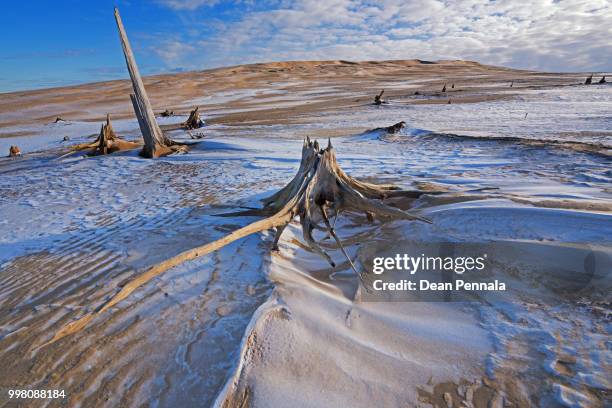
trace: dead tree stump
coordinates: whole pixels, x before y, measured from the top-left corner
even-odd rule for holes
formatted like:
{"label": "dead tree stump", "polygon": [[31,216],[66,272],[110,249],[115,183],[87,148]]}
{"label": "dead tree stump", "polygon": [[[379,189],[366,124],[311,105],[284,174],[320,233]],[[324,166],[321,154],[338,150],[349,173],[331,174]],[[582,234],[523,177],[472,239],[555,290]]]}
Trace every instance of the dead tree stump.
{"label": "dead tree stump", "polygon": [[[89,155],[103,155],[125,150],[130,150],[143,146],[139,143],[126,141],[117,136],[112,126],[110,115],[107,113],[106,123],[102,125],[98,137],[94,142],[79,144],[71,147],[73,152],[85,150],[91,150]],[[65,138],[64,140],[70,140]]]}
{"label": "dead tree stump", "polygon": [[593,73],[592,75],[591,73],[591,75],[587,77],[584,84],[587,85],[592,84]]}
{"label": "dead tree stump", "polygon": [[174,116],[174,111],[169,111],[167,108],[164,112],[160,113],[160,116],[163,117],[169,117]]}
{"label": "dead tree stump", "polygon": [[385,204],[380,200],[395,197],[419,197],[422,192],[404,191],[392,185],[382,185],[363,182],[355,179],[344,172],[337,163],[335,151],[329,141],[327,148],[320,149],[318,142],[306,139],[303,144],[301,161],[297,173],[286,186],[271,196],[262,200],[263,205],[261,209],[225,215],[258,215],[266,217],[236,230],[222,238],[199,247],[193,248],[155,265],[125,284],[109,299],[94,311],[65,326],[45,345],[53,343],[62,338],[83,329],[92,319],[108,310],[127,297],[138,288],[168,270],[178,265],[215,251],[241,238],[266,230],[275,229],[275,235],[272,245],[273,249],[277,249],[279,240],[285,228],[298,216],[301,225],[303,237],[308,247],[335,268],[336,263],[317,241],[313,232],[322,231],[335,240],[337,247],[343,254],[352,269],[359,274],[335,230],[336,220],[342,213],[352,213],[373,221],[376,217],[382,221],[399,220],[416,220],[431,223],[430,220]]}
{"label": "dead tree stump", "polygon": [[11,145],[9,149],[9,153],[8,157],[14,157],[21,156],[21,152],[18,146],[14,145]]}
{"label": "dead tree stump", "polygon": [[607,82],[606,80],[606,76],[604,75],[599,81],[598,83],[601,84],[603,84]]}
{"label": "dead tree stump", "polygon": [[404,120],[393,125],[383,128],[388,134],[395,134],[399,132],[406,127],[406,122],[405,124]]}
{"label": "dead tree stump", "polygon": [[381,105],[384,101],[383,102],[382,97],[384,93],[384,88],[379,94],[375,96],[374,100],[374,104],[377,105]]}
{"label": "dead tree stump", "polygon": [[446,92],[447,88],[447,84],[445,83],[443,87],[441,92],[444,93]]}
{"label": "dead tree stump", "polygon": [[204,125],[204,122],[201,120],[199,112],[199,107],[196,107],[195,109],[191,111],[189,116],[187,120],[183,125],[186,130],[189,130],[198,129]]}
{"label": "dead tree stump", "polygon": [[154,113],[142,80],[128,39],[119,12],[115,7],[114,13],[122,47],[127,66],[134,92],[130,96],[144,141],[144,146],[141,152],[141,155],[148,158],[155,158],[186,149],[184,145],[174,142],[165,136],[156,121]]}

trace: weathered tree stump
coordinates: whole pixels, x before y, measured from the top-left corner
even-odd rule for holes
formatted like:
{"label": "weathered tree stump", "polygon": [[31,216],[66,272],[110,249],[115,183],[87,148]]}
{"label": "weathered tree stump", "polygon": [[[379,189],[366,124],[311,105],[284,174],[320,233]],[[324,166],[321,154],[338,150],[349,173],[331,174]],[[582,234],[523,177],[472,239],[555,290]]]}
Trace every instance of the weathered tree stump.
{"label": "weathered tree stump", "polygon": [[121,151],[134,149],[142,146],[142,144],[134,142],[126,141],[118,137],[114,131],[109,114],[107,114],[106,123],[101,126],[100,132],[95,142],[79,144],[71,147],[72,151],[91,150],[89,155],[103,155]]}
{"label": "weathered tree stump", "polygon": [[441,92],[444,93],[446,92],[447,88],[447,84],[445,83],[443,87]]}
{"label": "weathered tree stump", "polygon": [[160,113],[160,116],[163,117],[170,117],[174,116],[174,111],[171,111],[167,109],[164,112]]}
{"label": "weathered tree stump", "polygon": [[8,157],[14,157],[21,156],[21,152],[18,146],[14,145],[11,145],[9,149],[9,153]]}
{"label": "weathered tree stump", "polygon": [[64,122],[66,121],[62,118],[58,116],[55,120],[54,123],[63,122]]}
{"label": "weathered tree stump", "polygon": [[389,134],[395,134],[399,132],[406,127],[406,123],[403,121],[402,121],[395,124],[385,128],[382,128]]}
{"label": "weathered tree stump", "polygon": [[354,271],[359,274],[335,230],[336,219],[343,213],[351,213],[363,216],[372,221],[377,218],[383,221],[394,220],[417,220],[431,223],[430,220],[385,204],[381,200],[396,197],[418,198],[422,193],[417,191],[404,191],[392,185],[380,185],[359,181],[346,174],[337,163],[335,152],[330,141],[326,149],[320,149],[318,142],[306,139],[303,144],[301,161],[296,175],[286,186],[271,196],[262,200],[263,208],[224,215],[229,216],[243,215],[267,217],[236,230],[222,238],[199,247],[193,248],[155,265],[125,284],[110,298],[92,312],[61,328],[47,344],[51,344],[64,337],[83,329],[94,317],[105,312],[127,297],[138,288],[171,268],[215,251],[237,240],[249,235],[274,228],[276,233],[271,248],[278,249],[279,240],[285,228],[298,216],[304,239],[309,248],[328,262],[332,267],[336,265],[329,254],[320,246],[314,235],[315,230],[326,232],[328,236],[332,237]]}
{"label": "weathered tree stump", "polygon": [[382,99],[382,97],[384,93],[384,88],[379,94],[375,96],[374,100],[374,104],[376,105],[380,105],[385,102]]}
{"label": "weathered tree stump", "polygon": [[601,84],[603,84],[607,82],[606,80],[606,76],[604,75],[599,81],[598,83]]}
{"label": "weathered tree stump", "polygon": [[189,116],[184,125],[183,125],[185,129],[189,130],[198,129],[203,126],[204,126],[204,122],[201,119],[199,113],[199,107],[196,107],[195,109],[191,111]]}
{"label": "weathered tree stump", "polygon": [[584,84],[587,85],[592,84],[593,73],[592,75],[591,73],[591,75],[587,77]]}
{"label": "weathered tree stump", "polygon": [[141,152],[142,157],[154,158],[180,151],[185,151],[187,147],[183,144],[174,142],[164,135],[156,121],[154,113],[142,80],[128,39],[119,12],[115,7],[114,13],[122,47],[127,66],[134,92],[130,96],[144,141],[144,146]]}

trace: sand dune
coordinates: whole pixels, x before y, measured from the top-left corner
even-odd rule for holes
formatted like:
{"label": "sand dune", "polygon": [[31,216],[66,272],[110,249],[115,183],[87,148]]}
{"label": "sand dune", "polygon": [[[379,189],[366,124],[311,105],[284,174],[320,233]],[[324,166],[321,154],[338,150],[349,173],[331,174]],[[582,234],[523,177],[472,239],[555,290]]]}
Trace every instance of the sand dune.
{"label": "sand dune", "polygon": [[[555,74],[520,71],[463,61],[309,61],[257,64],[145,78],[155,110],[173,109],[180,115],[159,120],[162,125],[176,125],[197,104],[207,124],[202,141],[187,154],[146,161],[133,152],[91,158],[75,155],[58,159],[70,144],[92,140],[107,112],[112,115],[116,132],[128,139],[139,139],[139,129],[131,111],[127,81],[113,81],[63,88],[3,94],[0,103],[0,153],[17,143],[25,154],[19,158],[0,158],[0,365],[0,388],[66,389],[66,401],[36,401],[32,406],[210,406],[231,407],[446,406],[450,397],[452,406],[560,406],[601,407],[610,405],[609,361],[610,265],[612,254],[612,195],[609,160],[612,87],[605,85],[580,86],[585,74]],[[290,225],[276,253],[270,252],[271,233],[248,237],[208,256],[184,264],[152,280],[78,332],[45,346],[60,328],[99,307],[124,284],[155,263],[253,222],[253,217],[216,217],[220,214],[258,205],[258,199],[283,186],[295,174],[304,137],[332,138],[343,170],[356,177],[426,191],[419,199],[399,199],[391,204],[431,217],[433,225],[410,222],[370,223],[359,214],[347,214],[337,228],[359,270],[368,271],[374,254],[392,254],[442,240],[482,246],[496,259],[491,275],[507,280],[511,289],[500,297],[477,296],[465,302],[371,301],[333,241],[322,242],[339,265],[332,269],[303,244],[298,225]],[[389,136],[379,129],[403,120],[408,124],[402,131]],[[388,104],[373,106],[373,96],[384,88]],[[183,130],[169,133],[177,140],[192,141]],[[58,115],[67,122],[52,123]]]}

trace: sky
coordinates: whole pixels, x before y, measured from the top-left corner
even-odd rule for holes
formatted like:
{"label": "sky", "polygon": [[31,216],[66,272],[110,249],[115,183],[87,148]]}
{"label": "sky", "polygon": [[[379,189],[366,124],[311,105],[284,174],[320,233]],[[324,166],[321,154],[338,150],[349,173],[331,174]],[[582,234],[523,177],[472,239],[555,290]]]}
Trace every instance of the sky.
{"label": "sky", "polygon": [[499,0],[299,0],[148,0],[83,1],[79,0],[11,0],[4,3],[0,15],[0,32],[3,42],[0,51],[0,93],[114,79],[128,78],[113,17],[113,8],[118,6],[142,75],[195,70],[257,62],[296,60],[317,60],[462,59],[516,68],[560,72],[612,72],[612,0],[541,0],[521,1]]}

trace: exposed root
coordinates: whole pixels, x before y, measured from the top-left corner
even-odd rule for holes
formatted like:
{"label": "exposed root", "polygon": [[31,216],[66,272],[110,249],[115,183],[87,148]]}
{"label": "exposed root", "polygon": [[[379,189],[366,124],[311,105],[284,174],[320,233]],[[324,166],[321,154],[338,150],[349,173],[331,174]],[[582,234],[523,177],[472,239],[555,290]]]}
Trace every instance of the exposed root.
{"label": "exposed root", "polygon": [[[306,139],[302,151],[302,160],[296,176],[281,190],[263,201],[265,206],[259,210],[249,210],[249,215],[263,214],[269,216],[239,229],[216,241],[183,252],[152,267],[126,284],[113,296],[94,311],[65,326],[46,344],[51,344],[66,336],[82,329],[96,316],[110,309],[126,298],[136,289],[168,270],[178,265],[215,251],[237,240],[252,234],[275,228],[276,232],[272,247],[276,247],[284,229],[295,217],[299,216],[304,238],[309,247],[327,261],[334,268],[335,263],[327,252],[323,250],[313,235],[314,230],[326,231],[333,238],[355,272],[359,273],[345,249],[335,231],[335,223],[340,213],[345,211],[361,214],[368,214],[368,218],[418,220],[431,223],[428,219],[388,206],[377,200],[398,191],[397,187],[360,182],[344,173],[337,163],[334,150],[330,141],[327,148],[320,150],[318,142]],[[326,212],[329,208],[335,214],[333,225]],[[325,227],[320,226],[321,221]]]}

